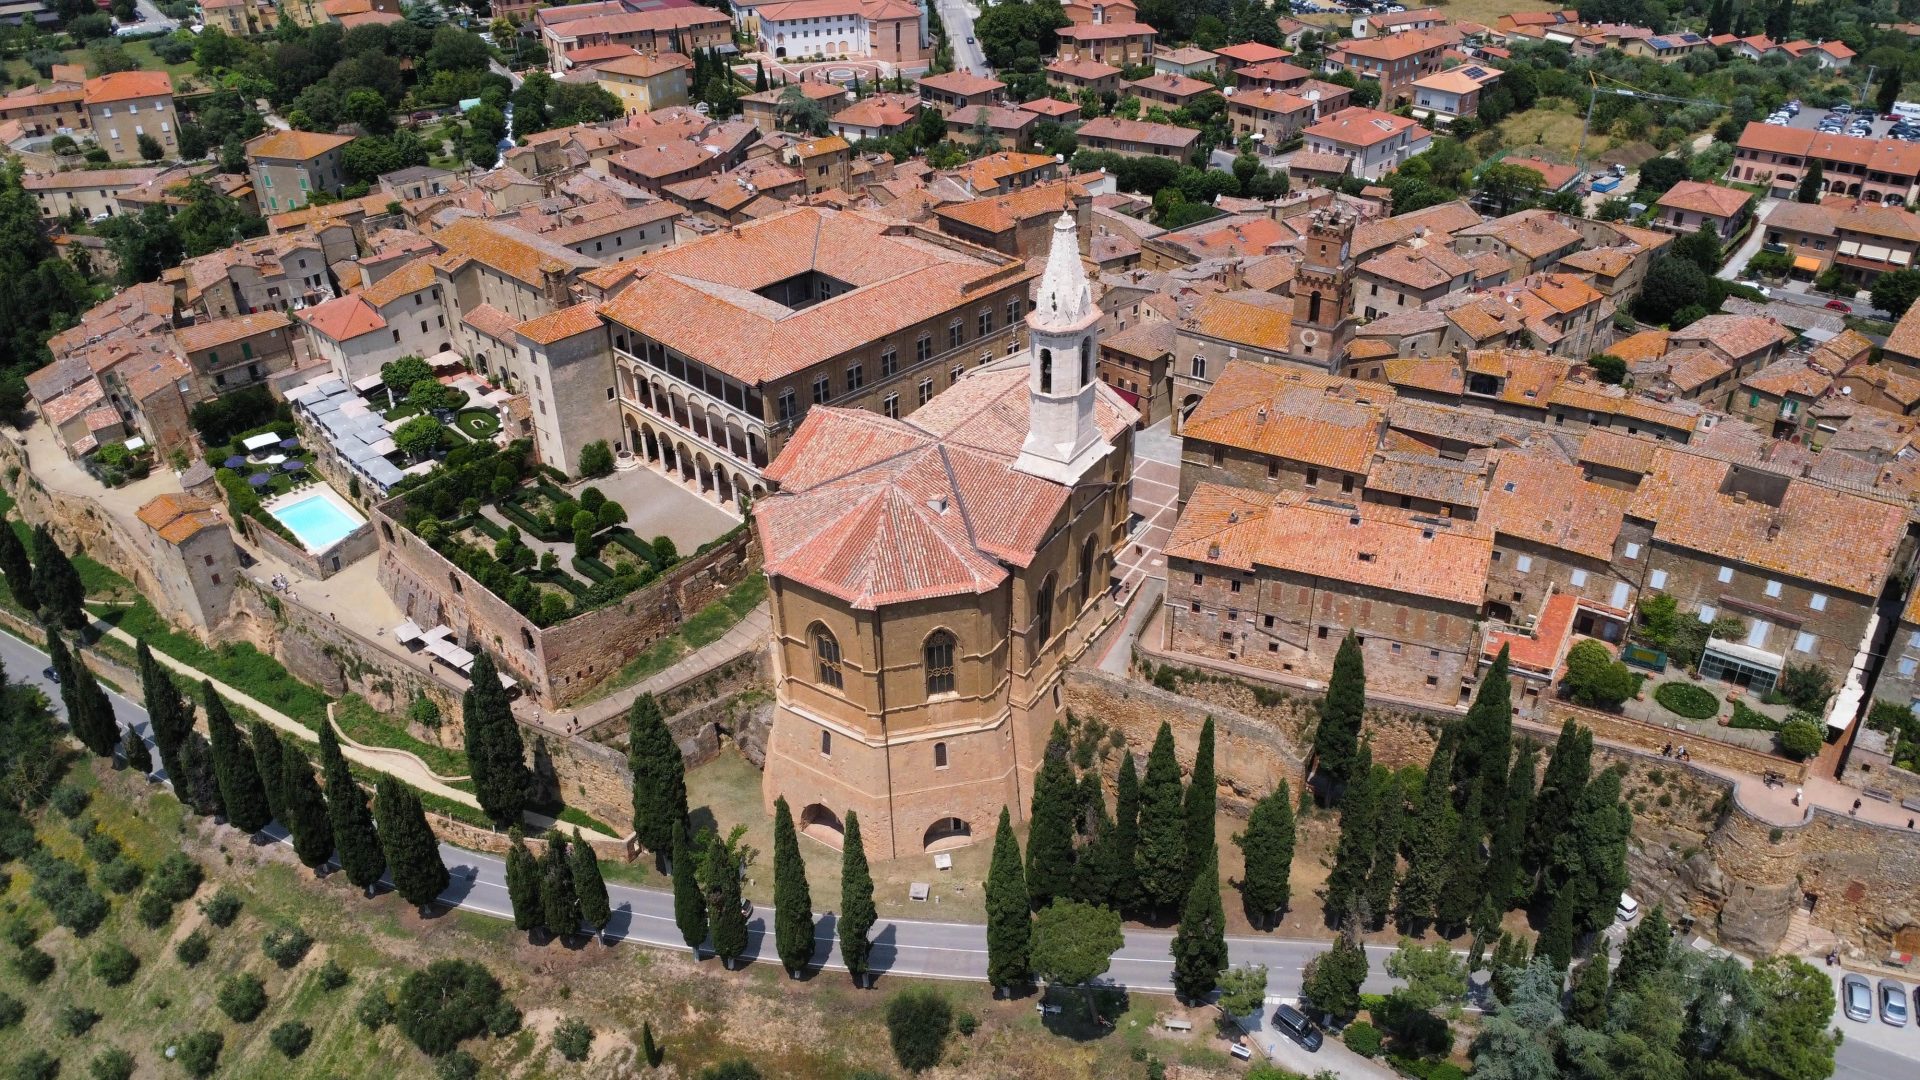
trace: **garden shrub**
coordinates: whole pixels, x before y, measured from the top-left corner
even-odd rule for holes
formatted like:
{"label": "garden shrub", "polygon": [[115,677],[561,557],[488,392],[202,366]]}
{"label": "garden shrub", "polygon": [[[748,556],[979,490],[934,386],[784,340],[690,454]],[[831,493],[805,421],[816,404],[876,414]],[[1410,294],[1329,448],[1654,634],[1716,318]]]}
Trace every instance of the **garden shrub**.
{"label": "garden shrub", "polygon": [[150,929],[157,929],[167,923],[172,917],[174,905],[162,895],[150,889],[142,893],[135,907],[136,915],[141,924]]}
{"label": "garden shrub", "polygon": [[465,960],[439,960],[406,976],[393,1011],[397,1027],[423,1052],[436,1058],[453,1050],[461,1040],[477,1036],[488,1027],[489,1015],[498,1004],[504,1004],[501,985],[484,966]]}
{"label": "garden shrub", "polygon": [[26,1006],[18,997],[0,991],[0,1031],[18,1025],[25,1016]]}
{"label": "garden shrub", "polygon": [[1719,699],[1710,691],[1702,687],[1683,682],[1666,682],[1657,687],[1654,693],[1655,700],[1666,709],[1680,716],[1692,719],[1706,719],[1716,716],[1719,710]]}
{"label": "garden shrub", "polygon": [[1780,722],[1747,706],[1743,700],[1735,700],[1732,704],[1732,713],[1729,723],[1730,728],[1750,730],[1777,731],[1780,726]]}
{"label": "garden shrub", "polygon": [[210,897],[198,906],[210,923],[219,928],[225,928],[232,924],[244,905],[239,894],[228,887],[222,886]]}
{"label": "garden shrub", "polygon": [[496,1001],[486,1014],[486,1025],[488,1034],[499,1039],[519,1031],[523,1018],[521,1011],[509,1001],[503,998]]}
{"label": "garden shrub", "polygon": [[120,943],[115,942],[104,945],[92,955],[90,964],[93,974],[111,986],[120,986],[131,980],[140,965],[139,958]]}
{"label": "garden shrub", "polygon": [[109,834],[100,830],[96,822],[86,834],[82,836],[82,846],[88,858],[96,864],[102,866],[120,857],[122,850],[119,841]]}
{"label": "garden shrub", "polygon": [[125,895],[134,892],[144,880],[145,872],[138,864],[125,857],[119,857],[99,865],[97,876],[101,884],[115,894]]}
{"label": "garden shrub", "polygon": [[318,969],[317,978],[320,985],[324,990],[331,991],[336,990],[346,985],[350,980],[349,972],[335,960],[330,958]]}
{"label": "garden shrub", "polygon": [[277,928],[269,931],[262,939],[262,951],[282,969],[289,969],[297,965],[309,951],[314,939],[297,926]]}
{"label": "garden shrub", "polygon": [[247,1023],[257,1018],[267,1005],[267,999],[262,980],[249,973],[239,973],[221,980],[216,995],[216,1003],[222,1012],[236,1023]]}
{"label": "garden shrub", "polygon": [[393,1022],[395,1018],[395,1008],[384,987],[374,987],[365,994],[356,1008],[355,1017],[362,1025],[370,1030],[375,1031]]}
{"label": "garden shrub", "polygon": [[197,862],[180,852],[174,852],[165,857],[156,867],[151,878],[151,890],[166,898],[171,903],[177,904],[191,898],[203,880],[203,871]]}
{"label": "garden shrub", "polygon": [[56,1024],[61,1032],[70,1037],[82,1037],[95,1026],[102,1017],[100,1013],[84,1006],[67,1005],[62,1007],[57,1015]]}
{"label": "garden shrub", "polygon": [[225,1041],[220,1033],[209,1030],[202,1030],[187,1036],[178,1046],[175,1060],[183,1066],[191,1077],[202,1078],[211,1075],[217,1066]]}
{"label": "garden shrub", "polygon": [[55,1080],[60,1071],[60,1060],[43,1049],[36,1048],[29,1050],[14,1062],[9,1073],[11,1080]]}
{"label": "garden shrub", "polygon": [[295,1020],[290,1020],[275,1027],[270,1034],[269,1040],[273,1047],[289,1060],[297,1058],[310,1046],[313,1036],[312,1029],[305,1023]]}
{"label": "garden shrub", "polygon": [[1798,761],[1817,755],[1825,743],[1820,725],[1797,716],[1783,723],[1777,733],[1776,738],[1783,752]]}
{"label": "garden shrub", "polygon": [[44,982],[55,970],[55,959],[49,954],[35,946],[30,945],[19,950],[10,960],[10,965],[16,974],[30,985],[38,985]]}
{"label": "garden shrub", "polygon": [[107,901],[88,884],[86,874],[80,867],[45,850],[33,852],[26,862],[35,876],[30,891],[32,896],[46,904],[58,924],[72,930],[76,936],[85,937],[104,920],[109,910]]}
{"label": "garden shrub", "polygon": [[478,1060],[471,1054],[462,1050],[455,1050],[439,1059],[436,1068],[436,1080],[474,1080],[479,1075],[480,1067]]}
{"label": "garden shrub", "polygon": [[1382,1038],[1380,1031],[1367,1021],[1356,1021],[1348,1025],[1342,1035],[1343,1042],[1356,1053],[1368,1058],[1376,1057],[1381,1052]]}
{"label": "garden shrub", "polygon": [[55,788],[48,798],[49,804],[62,815],[70,819],[76,819],[87,809],[91,801],[90,792],[66,783]]}
{"label": "garden shrub", "polygon": [[892,1050],[898,1063],[910,1072],[918,1073],[939,1064],[952,1022],[951,1006],[943,995],[930,989],[914,988],[899,993],[888,1005],[886,1018]]}
{"label": "garden shrub", "polygon": [[191,968],[204,961],[210,953],[210,941],[203,931],[196,929],[175,945],[175,955],[182,963]]}
{"label": "garden shrub", "polygon": [[36,942],[40,936],[40,929],[23,913],[16,913],[7,923],[4,933],[7,942],[17,948],[24,948]]}
{"label": "garden shrub", "polygon": [[117,1047],[110,1047],[100,1052],[88,1065],[88,1074],[91,1080],[129,1080],[135,1070],[136,1062],[130,1053]]}
{"label": "garden shrub", "polygon": [[590,1053],[594,1035],[592,1027],[578,1018],[570,1018],[558,1024],[553,1035],[553,1046],[569,1062],[582,1062]]}

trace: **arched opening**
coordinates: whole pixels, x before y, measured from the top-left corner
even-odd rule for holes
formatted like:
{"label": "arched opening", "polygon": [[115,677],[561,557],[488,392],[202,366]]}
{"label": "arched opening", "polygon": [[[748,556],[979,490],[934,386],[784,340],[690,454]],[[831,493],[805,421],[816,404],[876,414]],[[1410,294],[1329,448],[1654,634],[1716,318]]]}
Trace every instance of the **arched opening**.
{"label": "arched opening", "polygon": [[715,469],[717,495],[722,503],[732,502],[734,498],[734,490],[728,473],[723,469]]}
{"label": "arched opening", "polygon": [[1053,574],[1047,574],[1036,594],[1034,602],[1035,608],[1032,621],[1033,632],[1031,646],[1034,656],[1043,650],[1052,636],[1052,623],[1055,594],[1055,578]]}
{"label": "arched opening", "polygon": [[1084,387],[1090,384],[1092,380],[1092,363],[1093,351],[1091,337],[1082,338],[1080,345],[1080,379],[1077,387]]}
{"label": "arched opening", "polygon": [[[923,647],[923,660],[926,690],[928,697],[952,693],[955,689],[954,661],[956,640],[952,634],[945,630],[938,630],[928,637]],[[944,755],[943,748],[938,754]]]}
{"label": "arched opening", "polygon": [[457,594],[463,593],[463,587],[456,573],[450,571],[448,574],[449,581],[453,591]]}
{"label": "arched opening", "polygon": [[1052,392],[1052,352],[1050,348],[1041,348],[1040,353],[1040,392],[1044,394]]}
{"label": "arched opening", "polygon": [[676,452],[683,481],[690,483],[696,479],[695,464],[684,443],[676,445]]}
{"label": "arched opening", "polygon": [[947,743],[943,742],[934,743],[933,752],[935,769],[943,769],[948,767]]}
{"label": "arched opening", "polygon": [[533,636],[527,628],[521,626],[520,635],[523,649],[530,651],[534,649],[535,643]]}
{"label": "arched opening", "polygon": [[800,821],[800,832],[836,850],[840,850],[844,842],[844,825],[838,815],[821,803],[812,803],[802,809]]}
{"label": "arched opening", "polygon": [[844,688],[841,650],[836,637],[824,624],[815,623],[810,631],[816,663],[817,680],[822,685],[838,690]]}
{"label": "arched opening", "polygon": [[968,846],[972,841],[970,824],[960,817],[946,817],[935,821],[926,831],[923,838],[923,849],[928,852],[936,852]]}
{"label": "arched opening", "polygon": [[1089,535],[1083,544],[1079,564],[1080,593],[1078,607],[1083,610],[1091,599],[1093,579],[1097,563],[1097,538]]}
{"label": "arched opening", "polygon": [[381,526],[381,531],[386,543],[390,545],[395,543],[395,537],[391,526],[388,522],[382,521]]}

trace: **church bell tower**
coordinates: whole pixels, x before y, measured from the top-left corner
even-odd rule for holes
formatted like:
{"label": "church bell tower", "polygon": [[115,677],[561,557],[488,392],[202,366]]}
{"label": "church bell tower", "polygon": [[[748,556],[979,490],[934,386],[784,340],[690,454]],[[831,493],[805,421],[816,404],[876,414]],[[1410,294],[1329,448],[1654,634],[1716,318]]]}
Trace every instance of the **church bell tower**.
{"label": "church bell tower", "polygon": [[1295,306],[1289,350],[1291,360],[1338,374],[1353,333],[1351,310],[1351,244],[1356,222],[1354,215],[1335,209],[1324,209],[1313,213],[1303,244],[1304,257],[1292,285]]}
{"label": "church bell tower", "polygon": [[1092,302],[1089,284],[1081,260],[1073,214],[1064,212],[1055,223],[1047,263],[1027,323],[1029,330],[1029,428],[1015,469],[1071,486],[1112,448],[1102,437],[1095,419],[1095,372],[1099,308]]}

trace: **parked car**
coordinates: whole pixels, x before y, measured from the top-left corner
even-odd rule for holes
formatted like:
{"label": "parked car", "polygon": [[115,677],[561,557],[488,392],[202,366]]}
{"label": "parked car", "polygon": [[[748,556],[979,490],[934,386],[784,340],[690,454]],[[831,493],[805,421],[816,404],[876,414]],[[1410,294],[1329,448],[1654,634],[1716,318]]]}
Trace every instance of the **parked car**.
{"label": "parked car", "polygon": [[1828,309],[1847,314],[1851,314],[1853,310],[1852,306],[1844,301],[1838,299],[1834,299],[1827,302],[1824,306]]}
{"label": "parked car", "polygon": [[1856,1022],[1870,1022],[1873,1014],[1872,994],[1870,984],[1864,976],[1854,973],[1849,973],[1843,977],[1841,984],[1841,1000],[1843,1011],[1847,1018]]}
{"label": "parked car", "polygon": [[1317,1052],[1323,1044],[1324,1036],[1316,1024],[1296,1008],[1283,1003],[1275,1007],[1273,1018],[1276,1027],[1308,1052]]}
{"label": "parked car", "polygon": [[1908,1004],[1904,985],[1894,979],[1882,979],[1879,984],[1880,1008],[1882,1022],[1892,1026],[1903,1027],[1907,1024],[1908,1014]]}
{"label": "parked car", "polygon": [[1619,900],[1616,915],[1619,922],[1624,923],[1630,923],[1637,918],[1640,912],[1640,903],[1629,894],[1623,893]]}
{"label": "parked car", "polygon": [[52,666],[47,666],[41,674],[43,678],[50,682],[57,684],[61,681],[58,671]]}

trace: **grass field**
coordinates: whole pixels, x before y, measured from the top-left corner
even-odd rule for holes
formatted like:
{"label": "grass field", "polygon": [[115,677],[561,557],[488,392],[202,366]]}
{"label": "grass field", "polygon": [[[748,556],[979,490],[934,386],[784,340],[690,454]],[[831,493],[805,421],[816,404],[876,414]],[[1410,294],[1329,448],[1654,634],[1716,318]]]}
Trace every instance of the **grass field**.
{"label": "grass field", "polygon": [[[1534,108],[1507,118],[1498,126],[1503,145],[1522,156],[1544,152],[1550,159],[1572,162],[1580,147],[1583,115],[1568,103],[1554,98]],[[1604,131],[1589,132],[1586,142],[1586,156],[1590,161],[1612,148],[1614,142]]]}
{"label": "grass field", "polygon": [[[139,63],[141,70],[164,70],[173,78],[176,92],[190,88],[197,66],[191,59],[179,64],[164,64],[153,51],[151,42],[142,40],[123,44],[128,55]],[[39,78],[38,73],[20,56],[5,61],[5,72],[10,84],[24,77]],[[86,48],[63,50],[66,62],[87,66],[89,74],[93,73]]]}

